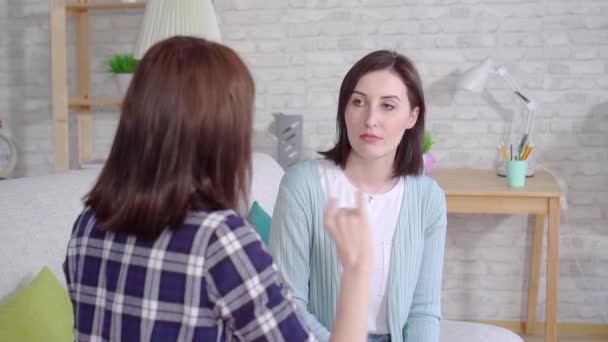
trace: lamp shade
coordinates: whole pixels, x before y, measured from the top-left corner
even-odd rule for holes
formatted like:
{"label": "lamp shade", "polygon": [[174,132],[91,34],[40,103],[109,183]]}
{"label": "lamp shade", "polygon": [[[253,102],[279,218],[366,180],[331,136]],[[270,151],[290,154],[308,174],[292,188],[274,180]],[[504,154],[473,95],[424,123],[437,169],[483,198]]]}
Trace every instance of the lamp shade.
{"label": "lamp shade", "polygon": [[159,41],[173,36],[180,35],[199,37],[219,42],[221,39],[216,15],[211,0],[148,0],[146,6],[144,15],[134,51],[134,56],[140,60],[150,47]]}
{"label": "lamp shade", "polygon": [[491,58],[486,58],[479,64],[471,68],[463,73],[459,81],[459,86],[460,88],[475,92],[481,92],[485,87],[486,83],[488,79],[488,75],[493,72],[495,67],[494,63]]}

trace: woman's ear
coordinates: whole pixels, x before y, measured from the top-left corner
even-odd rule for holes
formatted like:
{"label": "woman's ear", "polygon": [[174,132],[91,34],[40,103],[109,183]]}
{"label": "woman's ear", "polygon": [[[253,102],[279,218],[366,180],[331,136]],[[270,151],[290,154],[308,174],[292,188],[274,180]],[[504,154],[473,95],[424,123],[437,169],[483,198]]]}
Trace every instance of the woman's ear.
{"label": "woman's ear", "polygon": [[411,129],[416,124],[419,113],[419,107],[416,107],[410,112],[407,124],[407,129]]}

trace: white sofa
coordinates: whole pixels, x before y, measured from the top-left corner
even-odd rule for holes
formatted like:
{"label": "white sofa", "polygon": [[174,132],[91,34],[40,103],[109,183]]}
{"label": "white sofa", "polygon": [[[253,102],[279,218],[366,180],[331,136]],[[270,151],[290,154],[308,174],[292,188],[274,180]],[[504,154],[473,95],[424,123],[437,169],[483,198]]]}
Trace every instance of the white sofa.
{"label": "white sofa", "polygon": [[[0,181],[0,302],[30,282],[45,264],[65,284],[61,266],[65,256],[67,242],[74,220],[82,209],[82,198],[93,184],[100,170],[99,168],[76,170],[58,174]],[[250,201],[256,200],[271,216],[280,180],[284,172],[274,159],[263,153],[253,153],[253,175]],[[486,325],[443,320],[441,327],[441,342],[523,342],[518,336],[504,329]]]}
{"label": "white sofa", "polygon": [[[0,302],[17,289],[30,282],[43,266],[48,266],[59,279],[64,282],[62,263],[65,257],[66,247],[73,223],[83,207],[82,198],[93,185],[100,171],[98,167],[36,177],[2,180],[0,184]],[[280,166],[268,155],[260,153],[253,153],[253,175],[250,201],[257,200],[267,213],[272,214],[280,180],[284,172]]]}

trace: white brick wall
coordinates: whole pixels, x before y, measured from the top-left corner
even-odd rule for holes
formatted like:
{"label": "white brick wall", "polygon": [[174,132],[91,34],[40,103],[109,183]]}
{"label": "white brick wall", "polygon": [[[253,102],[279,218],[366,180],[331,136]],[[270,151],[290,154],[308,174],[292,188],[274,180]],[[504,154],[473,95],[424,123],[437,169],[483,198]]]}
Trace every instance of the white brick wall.
{"label": "white brick wall", "polygon": [[[289,0],[215,0],[224,42],[240,52],[252,69],[257,83],[256,128],[265,129],[275,111],[305,115],[304,133],[308,157],[316,150],[328,147],[333,139],[337,95],[343,75],[356,60],[374,49],[393,48],[413,58],[421,71],[428,101],[428,126],[436,141],[434,151],[441,166],[492,167],[499,157],[495,147],[508,129],[508,118],[520,119],[520,106],[499,79],[491,79],[486,96],[451,90],[458,73],[489,55],[507,67],[526,92],[540,104],[534,132],[536,164],[553,171],[563,184],[569,205],[562,214],[559,319],[563,322],[608,323],[608,127],[608,3],[604,0],[375,0]],[[531,235],[523,217],[450,215],[444,285],[444,312],[446,317],[477,319],[518,319],[525,311],[525,294]],[[47,0],[0,0],[0,119],[17,142],[21,156],[16,176],[46,174],[52,170],[50,115],[48,6]],[[109,75],[104,72],[103,59],[113,52],[131,51],[142,11],[96,13],[91,22],[94,29],[92,46],[94,95],[115,96],[117,92]],[[94,156],[101,159],[108,151],[118,115],[110,109],[96,109]],[[542,289],[539,307],[541,320],[544,296]]]}

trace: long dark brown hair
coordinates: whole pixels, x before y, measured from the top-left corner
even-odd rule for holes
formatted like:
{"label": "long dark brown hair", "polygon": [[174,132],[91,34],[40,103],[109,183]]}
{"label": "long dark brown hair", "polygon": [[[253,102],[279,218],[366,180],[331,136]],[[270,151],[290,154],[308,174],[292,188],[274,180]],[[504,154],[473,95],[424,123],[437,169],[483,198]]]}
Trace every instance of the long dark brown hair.
{"label": "long dark brown hair", "polygon": [[161,41],[149,49],[137,67],[123,103],[120,119],[109,157],[94,187],[85,198],[85,204],[92,208],[101,227],[106,230],[132,233],[145,238],[155,238],[165,229],[180,225],[189,210],[218,209],[238,209],[241,202],[246,201],[251,177],[251,138],[254,97],[254,82],[248,69],[238,55],[226,46],[199,38],[178,36]]}
{"label": "long dark brown hair", "polygon": [[425,103],[421,79],[412,61],[406,57],[393,51],[381,50],[370,53],[359,60],[348,72],[343,80],[340,90],[337,115],[337,132],[338,140],[335,146],[329,150],[320,153],[344,169],[349,154],[352,148],[348,139],[345,117],[346,107],[359,80],[365,75],[370,72],[382,70],[391,70],[399,76],[407,88],[407,95],[412,109],[418,106],[419,112],[415,125],[411,128],[406,130],[398,146],[393,165],[393,176],[412,175],[422,174],[423,162],[422,158],[425,121]]}

